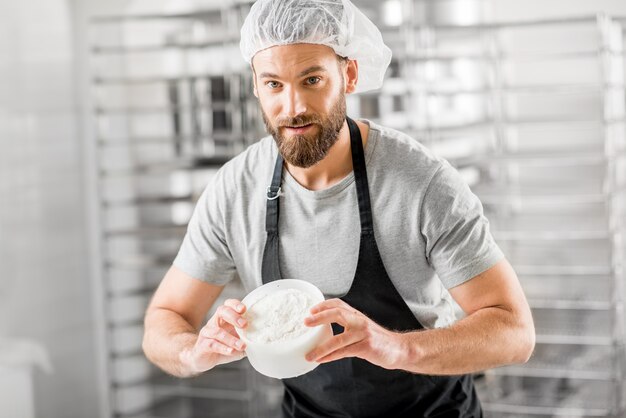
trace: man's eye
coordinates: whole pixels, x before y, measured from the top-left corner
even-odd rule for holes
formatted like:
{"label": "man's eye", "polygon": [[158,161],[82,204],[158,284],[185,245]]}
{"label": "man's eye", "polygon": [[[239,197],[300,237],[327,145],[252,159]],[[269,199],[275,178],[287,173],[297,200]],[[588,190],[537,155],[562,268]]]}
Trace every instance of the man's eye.
{"label": "man's eye", "polygon": [[310,84],[317,84],[321,79],[318,77],[310,77],[307,79],[307,83]]}
{"label": "man's eye", "polygon": [[278,87],[279,83],[275,81],[269,81],[265,84],[269,87],[273,89],[274,88]]}

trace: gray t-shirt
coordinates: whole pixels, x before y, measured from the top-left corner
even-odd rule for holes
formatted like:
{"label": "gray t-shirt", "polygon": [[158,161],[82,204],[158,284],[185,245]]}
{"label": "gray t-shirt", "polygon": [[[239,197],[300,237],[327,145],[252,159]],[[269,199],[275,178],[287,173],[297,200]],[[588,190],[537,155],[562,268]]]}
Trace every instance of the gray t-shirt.
{"label": "gray t-shirt", "polygon": [[[472,278],[496,264],[504,255],[493,239],[481,204],[455,168],[407,135],[364,119],[359,119],[370,126],[365,155],[373,215],[375,235],[384,265],[393,283],[421,324],[427,328],[445,327],[456,321],[454,302],[447,290]],[[265,241],[266,190],[271,180],[277,152],[273,137],[267,136],[221,167],[201,195],[189,223],[187,232],[173,264],[192,277],[222,286],[238,276],[247,292],[262,284],[261,267]],[[327,189],[312,191],[303,187],[284,169],[279,211],[280,265],[283,278],[302,279],[313,283],[320,288],[327,298],[340,296],[348,291],[355,274],[360,236],[360,222],[353,172]]]}

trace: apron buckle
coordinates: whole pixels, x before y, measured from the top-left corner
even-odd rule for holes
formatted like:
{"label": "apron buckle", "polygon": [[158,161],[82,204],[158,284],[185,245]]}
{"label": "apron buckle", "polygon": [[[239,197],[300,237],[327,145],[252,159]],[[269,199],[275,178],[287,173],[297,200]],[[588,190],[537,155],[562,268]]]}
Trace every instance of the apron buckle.
{"label": "apron buckle", "polygon": [[268,186],[267,189],[267,200],[273,200],[277,199],[280,195],[282,190],[280,186],[278,187]]}

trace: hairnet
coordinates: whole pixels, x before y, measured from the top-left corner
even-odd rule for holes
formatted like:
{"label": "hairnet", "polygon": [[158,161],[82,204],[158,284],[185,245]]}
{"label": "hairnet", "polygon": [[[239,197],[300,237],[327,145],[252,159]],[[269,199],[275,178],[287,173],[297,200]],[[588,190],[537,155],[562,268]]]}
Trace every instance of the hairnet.
{"label": "hairnet", "polygon": [[391,51],[384,43],[380,31],[369,19],[348,0],[257,0],[253,5],[241,28],[240,50],[245,60],[250,64],[255,54],[262,50],[273,46],[300,43],[322,44],[332,48],[337,55],[358,61],[359,75],[355,93],[376,89],[382,86],[384,74],[391,60]]}

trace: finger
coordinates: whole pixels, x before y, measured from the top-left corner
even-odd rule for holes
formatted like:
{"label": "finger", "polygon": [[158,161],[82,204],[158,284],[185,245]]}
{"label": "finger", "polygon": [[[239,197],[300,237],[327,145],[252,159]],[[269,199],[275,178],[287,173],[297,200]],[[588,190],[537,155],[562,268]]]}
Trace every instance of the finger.
{"label": "finger", "polygon": [[304,318],[305,325],[310,326],[314,326],[318,325],[323,324],[337,323],[345,327],[349,322],[351,313],[341,308],[331,308],[319,312]]}
{"label": "finger", "polygon": [[313,306],[310,310],[311,313],[315,313],[320,312],[327,309],[336,308],[349,307],[349,305],[344,302],[340,299],[336,298],[325,300]]}
{"label": "finger", "polygon": [[239,339],[239,336],[237,332],[234,327],[233,328],[230,324],[226,324],[228,325],[220,329],[222,329],[223,330],[234,337],[235,338]]}
{"label": "finger", "polygon": [[217,360],[216,365],[226,364],[229,363],[240,360],[247,356],[245,352],[234,352],[232,355],[228,356],[219,356]]}
{"label": "finger", "polygon": [[223,305],[217,309],[216,314],[222,320],[232,325],[240,328],[244,328],[247,324],[246,318],[244,318],[237,312],[233,308]]}
{"label": "finger", "polygon": [[241,314],[245,313],[246,307],[241,301],[240,301],[236,299],[227,299],[224,303],[224,305],[232,308],[237,312]]}
{"label": "finger", "polygon": [[204,327],[200,329],[199,334],[204,336],[209,335],[207,330],[214,328],[221,329],[232,335],[236,338],[239,338],[239,335],[236,330],[231,324],[224,321],[215,314],[204,326]]}
{"label": "finger", "polygon": [[355,332],[344,332],[333,337],[321,344],[304,357],[309,361],[316,361],[338,350],[358,342],[362,339],[361,333]]}
{"label": "finger", "polygon": [[220,328],[211,327],[202,330],[200,334],[202,337],[215,340],[233,349],[241,351],[245,349],[245,343],[239,338],[234,336],[225,330]]}
{"label": "finger", "polygon": [[323,357],[317,359],[316,361],[321,364],[322,363],[326,363],[342,359],[348,357],[356,357],[358,352],[359,342],[352,344],[334,351]]}
{"label": "finger", "polygon": [[236,351],[231,347],[229,347],[219,341],[212,339],[206,339],[206,347],[209,351],[224,355],[231,355]]}

